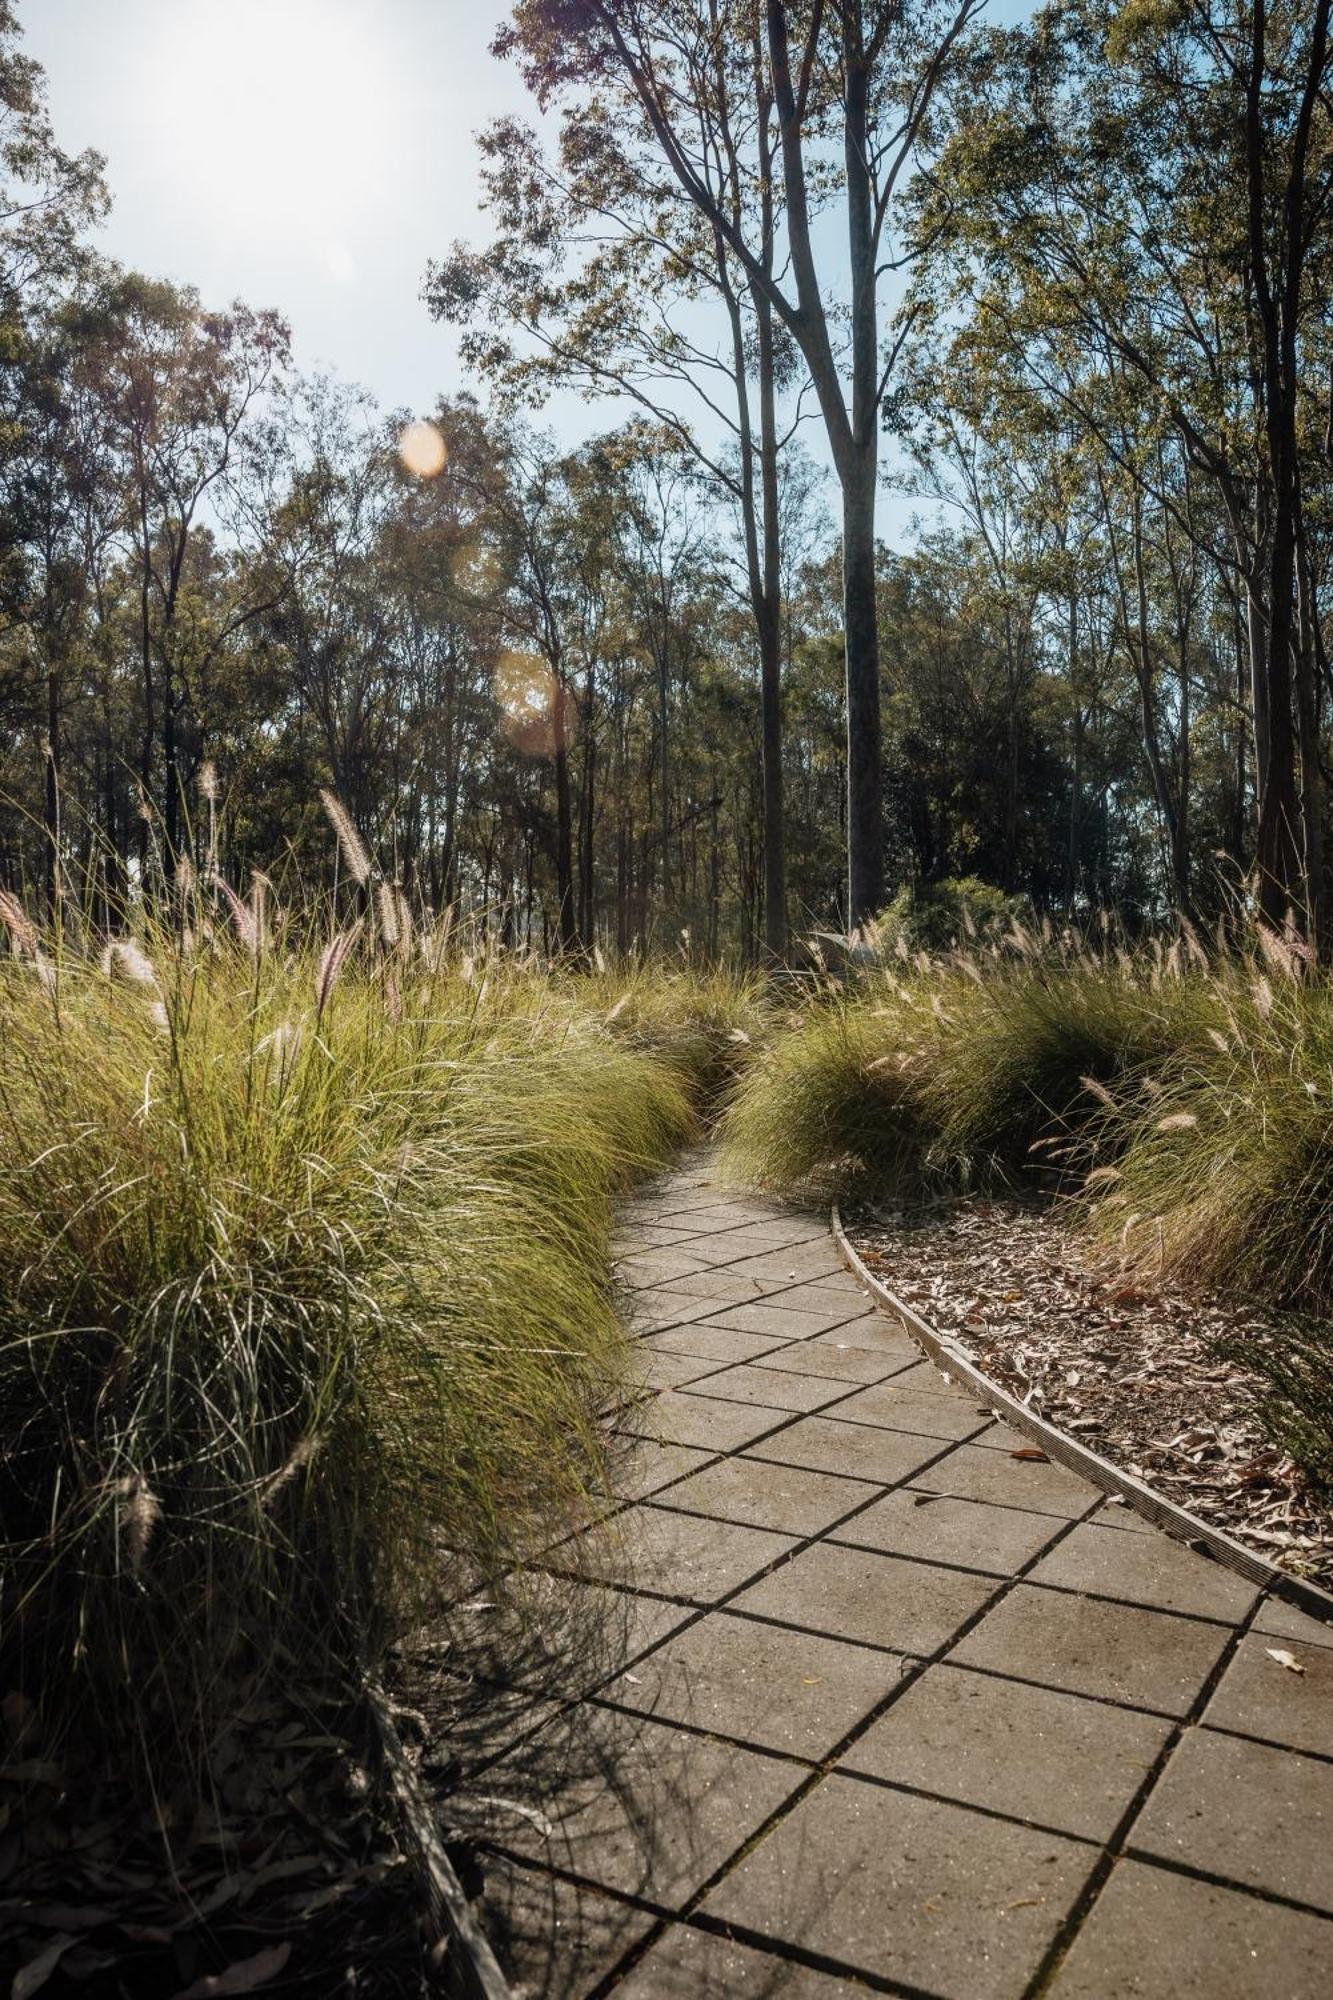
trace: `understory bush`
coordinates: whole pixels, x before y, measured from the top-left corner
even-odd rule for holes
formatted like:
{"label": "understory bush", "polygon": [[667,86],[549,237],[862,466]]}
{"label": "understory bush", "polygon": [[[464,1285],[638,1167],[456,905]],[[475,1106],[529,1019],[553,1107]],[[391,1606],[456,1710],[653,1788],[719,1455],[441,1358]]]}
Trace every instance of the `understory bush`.
{"label": "understory bush", "polygon": [[1031,910],[1026,897],[1011,895],[978,877],[947,878],[928,883],[904,885],[870,928],[871,941],[882,956],[912,954],[922,950],[938,953],[1006,935],[1014,925],[1027,921]]}
{"label": "understory bush", "polygon": [[637,1173],[661,1163],[693,1127],[684,1069],[625,1042],[556,982],[402,949],[357,956],[348,930],[319,950],[174,937],[111,945],[100,968],[18,937],[27,962],[0,965],[0,1642],[7,1686],[37,1705],[47,1730],[84,1724],[133,1740],[153,1782],[199,1753],[244,1688],[343,1673],[431,1594],[447,1547],[486,1567],[512,1553],[535,1518],[558,1518],[599,1477],[599,1411],[616,1379],[620,1342],[607,1284],[612,1193]]}

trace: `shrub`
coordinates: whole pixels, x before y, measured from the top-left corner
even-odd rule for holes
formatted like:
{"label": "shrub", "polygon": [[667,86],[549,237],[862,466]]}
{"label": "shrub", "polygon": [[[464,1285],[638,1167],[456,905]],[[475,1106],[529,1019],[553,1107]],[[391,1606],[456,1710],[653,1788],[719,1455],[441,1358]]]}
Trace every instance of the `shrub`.
{"label": "shrub", "polygon": [[970,876],[919,884],[905,884],[870,928],[872,938],[881,956],[912,954],[922,950],[935,955],[982,940],[1000,939],[1016,926],[1030,922],[1030,906],[1025,896],[1010,895],[979,878]]}
{"label": "shrub", "polygon": [[1155,980],[1148,965],[1103,960],[1081,951],[1073,957],[1001,964],[986,972],[941,982],[938,1024],[924,1088],[946,1152],[969,1177],[983,1180],[996,1171],[1008,1176],[1063,1161],[1066,1142],[1100,1112],[1099,1090],[1110,1091],[1124,1075],[1164,1060],[1188,1032],[1199,1004],[1198,973]]}

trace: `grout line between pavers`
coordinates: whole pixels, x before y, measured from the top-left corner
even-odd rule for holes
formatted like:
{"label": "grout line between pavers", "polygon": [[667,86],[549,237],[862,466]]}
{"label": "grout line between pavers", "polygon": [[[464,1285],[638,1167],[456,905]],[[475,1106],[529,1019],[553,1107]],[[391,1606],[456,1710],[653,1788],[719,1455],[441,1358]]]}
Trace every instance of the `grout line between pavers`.
{"label": "grout line between pavers", "polygon": [[[839,1739],[801,1785],[743,1841],[738,1849],[682,1905],[682,1914],[693,1915],[705,1898],[798,1809],[824,1779],[835,1771],[848,1750],[882,1718],[924,1674],[974,1629],[1022,1578],[1027,1568],[1072,1531],[1077,1521],[1063,1521],[1046,1548],[1034,1554],[1011,1578],[998,1580],[997,1587],[975,1611],[954,1627],[946,1640],[932,1652],[912,1659],[894,1687]],[[925,1993],[926,1989],[890,1985],[879,1990]],[[594,1989],[595,1996],[612,1990],[614,1980],[610,1975],[604,1985]],[[627,1971],[641,1953],[630,1954],[622,1969]],[[971,1810],[957,1801],[947,1802],[959,1811]],[[863,1979],[867,1969],[858,1968]]]}
{"label": "grout line between pavers", "polygon": [[1133,1830],[1148,1805],[1188,1729],[1198,1724],[1249,1628],[1263,1598],[1259,1598],[1235,1627],[1183,1716],[1176,1719],[1158,1753],[1108,1841],[1099,1858],[1025,1990],[1024,2000],[1035,2000],[1046,1993],[1097,1904],[1102,1891],[1125,1852]]}
{"label": "grout line between pavers", "polygon": [[[609,1579],[582,1579],[646,1601],[674,1603],[689,1614],[670,1633],[644,1647],[578,1695],[558,1705],[557,1715],[587,1703],[602,1709],[658,1721],[686,1735],[723,1742],[751,1754],[787,1763],[807,1774],[788,1797],[674,1910],[646,1899],[624,1896],[600,1883],[548,1864],[546,1872],[574,1881],[585,1881],[588,1888],[644,1909],[657,1918],[646,1934],[632,1945],[611,1970],[588,1991],[588,2000],[608,1994],[675,1923],[717,1935],[732,1936],[778,1960],[800,1964],[859,1982],[871,1990],[907,1996],[907,2000],[939,2000],[925,1989],[915,1987],[751,1929],[746,1925],[722,1920],[701,1911],[702,1902],[805,1801],[855,1745],[931,1667],[943,1663],[954,1649],[1020,1585],[1033,1582],[1029,1573],[1084,1521],[1095,1518],[1099,1496],[1093,1488],[1087,1509],[1073,1517],[1045,1515],[1039,1509],[1012,1507],[1008,1510],[1028,1513],[1051,1523],[1051,1534],[1041,1547],[1007,1577],[997,1578],[950,1563],[940,1563],[890,1550],[867,1551],[930,1567],[964,1573],[995,1585],[981,1604],[952,1630],[945,1641],[928,1655],[912,1656],[840,1633],[820,1634],[836,1642],[903,1661],[903,1670],[895,1684],[860,1718],[818,1762],[767,1745],[755,1744],[697,1724],[626,1709],[607,1692],[627,1670],[651,1656],[713,1614],[722,1611],[747,1620],[804,1632],[815,1629],[741,1608],[736,1600],[770,1575],[823,1542],[836,1546],[861,1546],[844,1540],[845,1531],[859,1516],[892,1493],[915,1490],[912,1484],[993,1426],[989,1416],[964,1438],[937,1440],[941,1448],[904,1478],[887,1482],[861,1481],[868,1490],[857,1504],[813,1534],[794,1537],[789,1547],[716,1599],[703,1605],[640,1585],[624,1585]],[[1004,1823],[1023,1825],[1099,1851],[1097,1861],[1043,1957],[1025,1992],[1025,2000],[1034,2000],[1045,1992],[1094,1908],[1117,1861],[1128,1851],[1147,1864],[1244,1892],[1254,1899],[1328,1919],[1328,1912],[1274,1893],[1155,1856],[1141,1855],[1131,1845],[1132,1832],[1188,1728],[1198,1725],[1235,1652],[1267,1599],[1260,1597],[1241,1621],[1149,1605],[1133,1607],[1213,1626],[1229,1626],[1228,1640],[1183,1717],[1167,1715],[1130,1702],[1065,1688],[1054,1691],[1139,1714],[1149,1714],[1169,1724],[1166,1741],[1108,1841],[1068,1833],[1016,1815],[954,1799],[861,1772],[845,1772],[858,1782],[925,1798]],[[779,1442],[784,1433],[814,1415],[836,1421],[857,1421],[837,1417],[840,1408],[866,1388],[880,1385],[876,1383],[853,1383],[816,1409],[780,1412],[780,1421],[740,1444],[716,1452],[704,1447],[705,1461],[676,1474],[645,1495],[618,1502],[602,1518],[602,1525],[641,1506],[694,1519],[727,1519],[672,1505],[669,1495],[685,1481],[726,1461],[751,1458],[760,1463],[786,1463],[759,1456]],[[821,1328],[819,1334],[799,1335],[795,1343],[783,1342],[747,1360],[723,1362],[686,1384],[673,1385],[676,1393],[708,1397],[707,1381],[738,1366],[758,1366],[788,1344],[805,1344],[866,1317],[863,1309],[832,1328]],[[749,1304],[774,1305],[776,1310],[794,1311],[774,1304],[784,1292],[819,1281],[817,1277],[797,1275],[771,1293],[757,1290],[754,1299],[722,1301],[713,1309],[716,1316]],[[1047,1682],[968,1664],[967,1671],[1035,1687],[1049,1687]],[[698,1314],[685,1321],[654,1325],[649,1333],[664,1333],[712,1318],[714,1314]],[[1100,1596],[1061,1585],[1040,1582],[1033,1586],[1062,1595]],[[485,1769],[535,1731],[527,1731],[478,1768]],[[754,1255],[770,1254],[749,1249],[729,1263],[710,1267],[722,1272]],[[890,1381],[917,1364],[911,1361],[887,1372],[878,1382]],[[538,1560],[530,1566],[571,1574],[548,1560]],[[1272,1745],[1295,1755],[1319,1755],[1293,1749],[1292,1745]],[[791,1246],[794,1254],[814,1238],[806,1238]],[[1219,1734],[1247,1737],[1244,1731],[1218,1730]],[[1100,1601],[1125,1604],[1127,1600],[1111,1596]],[[547,1728],[556,1717],[549,1717],[535,1728]],[[863,1425],[864,1430],[891,1429],[887,1426]],[[775,1245],[771,1255],[781,1256],[783,1245]],[[1008,1507],[1007,1502],[972,1503]],[[737,1526],[750,1527],[756,1523],[738,1521]],[[840,1473],[829,1476],[852,1478],[857,1476]],[[917,1436],[921,1434],[892,1432],[896,1435]],[[947,1497],[929,1492],[930,1499]],[[699,1234],[722,1234],[722,1229]],[[679,1246],[684,1253],[688,1237]],[[738,1408],[755,1407],[736,1402]]]}

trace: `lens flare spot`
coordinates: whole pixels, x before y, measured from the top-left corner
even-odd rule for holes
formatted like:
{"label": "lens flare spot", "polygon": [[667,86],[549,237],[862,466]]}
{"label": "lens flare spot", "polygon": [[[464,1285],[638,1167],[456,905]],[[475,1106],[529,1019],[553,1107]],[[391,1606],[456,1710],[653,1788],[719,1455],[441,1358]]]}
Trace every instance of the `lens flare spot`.
{"label": "lens flare spot", "polygon": [[436,425],[427,420],[417,420],[406,425],[400,435],[398,447],[400,460],[407,471],[418,478],[427,479],[437,476],[447,464],[447,449],[443,435]]}
{"label": "lens flare spot", "polygon": [[522,754],[537,757],[551,756],[556,748],[558,724],[562,722],[567,746],[571,736],[568,704],[557,678],[540,654],[508,651],[498,659],[495,675],[495,695],[501,710],[501,728],[508,741]]}

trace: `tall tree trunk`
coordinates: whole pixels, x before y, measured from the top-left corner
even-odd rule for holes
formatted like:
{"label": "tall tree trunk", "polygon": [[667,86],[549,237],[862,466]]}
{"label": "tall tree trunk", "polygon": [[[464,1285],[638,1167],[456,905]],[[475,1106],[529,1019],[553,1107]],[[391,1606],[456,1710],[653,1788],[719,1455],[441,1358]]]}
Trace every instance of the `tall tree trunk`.
{"label": "tall tree trunk", "polygon": [[843,589],[845,636],[847,767],[848,929],[853,929],[876,916],[884,904],[880,706],[874,527],[875,458],[873,448],[860,456],[859,476],[843,483]]}
{"label": "tall tree trunk", "polygon": [[45,765],[44,809],[45,883],[47,916],[54,925],[59,915],[62,891],[60,808],[61,752],[60,727],[60,672],[50,659],[48,638],[48,656],[46,678],[47,735]]}
{"label": "tall tree trunk", "polygon": [[572,801],[569,762],[568,717],[568,691],[562,677],[556,676],[553,705],[553,728],[557,807],[556,863],[558,912],[557,932],[561,954],[574,955],[580,950],[574,884],[572,822]]}
{"label": "tall tree trunk", "polygon": [[1325,784],[1320,754],[1319,673],[1318,658],[1318,613],[1315,583],[1308,559],[1298,499],[1297,532],[1297,600],[1299,624],[1296,659],[1298,735],[1301,778],[1301,807],[1308,938],[1321,958],[1327,952],[1328,936],[1324,832]]}

